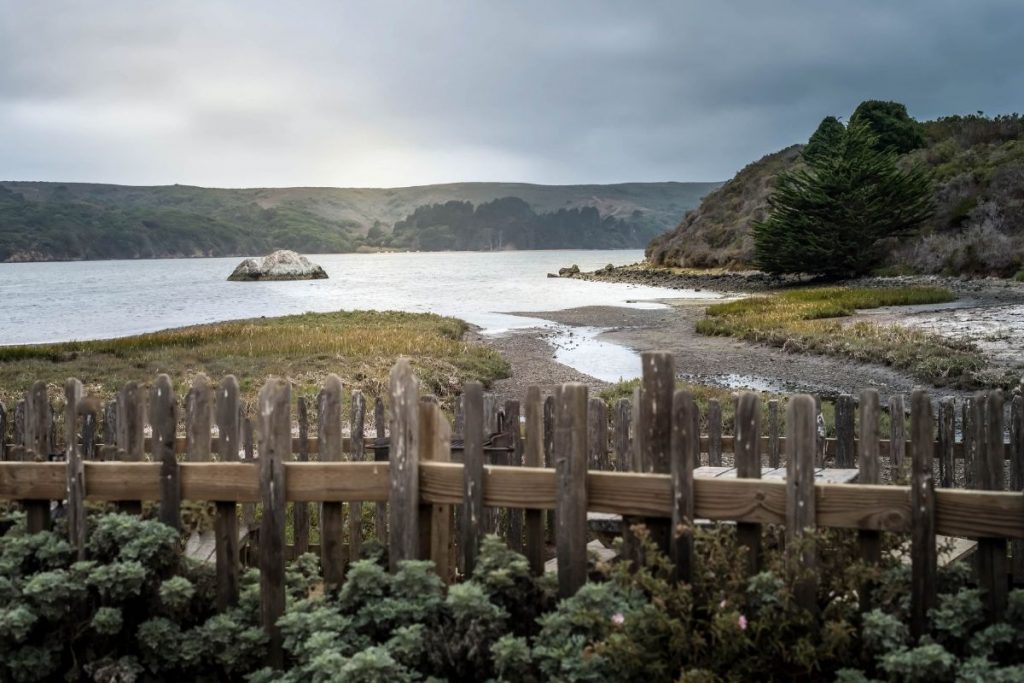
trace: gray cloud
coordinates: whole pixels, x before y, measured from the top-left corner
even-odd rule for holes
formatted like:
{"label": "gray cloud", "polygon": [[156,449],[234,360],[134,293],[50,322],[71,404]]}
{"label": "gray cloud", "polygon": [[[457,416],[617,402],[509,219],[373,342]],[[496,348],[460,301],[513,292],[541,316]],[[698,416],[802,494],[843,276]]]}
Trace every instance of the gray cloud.
{"label": "gray cloud", "polygon": [[761,154],[805,139],[823,115],[848,115],[863,98],[899,99],[919,118],[982,110],[994,114],[1023,109],[1024,57],[1018,43],[1024,32],[1024,8],[1018,0],[924,0],[840,2],[813,0],[624,3],[611,0],[500,3],[459,0],[443,2],[220,2],[205,0],[162,3],[0,0],[0,178],[143,183],[177,182],[223,186],[282,185],[397,185],[466,180],[515,180],[552,183],[724,179]]}

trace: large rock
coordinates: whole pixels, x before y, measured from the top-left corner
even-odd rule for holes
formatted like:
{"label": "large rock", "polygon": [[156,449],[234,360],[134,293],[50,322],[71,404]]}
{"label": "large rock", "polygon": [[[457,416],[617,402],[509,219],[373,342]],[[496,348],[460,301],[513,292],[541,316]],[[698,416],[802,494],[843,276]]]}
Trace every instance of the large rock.
{"label": "large rock", "polygon": [[310,261],[304,256],[289,250],[278,250],[261,259],[246,259],[240,263],[227,279],[231,281],[287,280],[327,279],[328,275],[321,266]]}

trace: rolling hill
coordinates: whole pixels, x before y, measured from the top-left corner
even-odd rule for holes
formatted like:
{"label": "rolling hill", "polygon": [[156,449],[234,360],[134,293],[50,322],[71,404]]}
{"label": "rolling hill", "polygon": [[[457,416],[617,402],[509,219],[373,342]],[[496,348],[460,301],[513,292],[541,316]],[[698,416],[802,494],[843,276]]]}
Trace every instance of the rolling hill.
{"label": "rolling hill", "polygon": [[[464,183],[398,188],[284,188],[218,189],[178,185],[149,187],[98,184],[0,181],[0,261],[18,261],[256,255],[281,247],[309,253],[332,253],[374,249],[639,248],[672,225],[720,183],[630,183],[611,185],[550,186],[512,183]],[[449,226],[455,214],[459,224]]]}

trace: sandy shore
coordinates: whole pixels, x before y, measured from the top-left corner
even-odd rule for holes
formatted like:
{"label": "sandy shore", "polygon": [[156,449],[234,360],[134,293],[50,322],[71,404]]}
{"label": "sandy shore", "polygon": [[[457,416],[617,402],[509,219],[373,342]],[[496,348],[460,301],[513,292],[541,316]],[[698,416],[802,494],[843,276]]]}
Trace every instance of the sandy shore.
{"label": "sandy shore", "polygon": [[[921,384],[911,376],[882,365],[866,364],[830,356],[788,353],[774,348],[729,338],[701,336],[695,332],[695,322],[702,317],[705,307],[722,299],[671,299],[662,301],[666,308],[652,310],[604,306],[595,306],[552,312],[522,312],[517,314],[542,319],[574,328],[599,328],[604,330],[596,339],[624,346],[634,351],[665,350],[675,355],[678,376],[696,383],[783,393],[806,392],[828,396],[843,393],[855,394],[865,388],[877,388],[885,402],[892,393],[907,394]],[[1002,282],[955,282],[961,300],[952,304],[917,307],[895,307],[868,311],[849,320],[869,319],[875,322],[915,325],[953,336],[969,336],[999,365],[1019,364],[1024,358],[1021,330],[1024,325],[1024,287]],[[521,398],[530,384],[540,384],[546,391],[563,382],[579,381],[596,390],[608,384],[555,361],[551,330],[532,328],[485,339],[505,355],[512,365],[512,378],[500,381],[494,390],[502,398]],[[965,396],[965,392],[935,388],[935,395]]]}

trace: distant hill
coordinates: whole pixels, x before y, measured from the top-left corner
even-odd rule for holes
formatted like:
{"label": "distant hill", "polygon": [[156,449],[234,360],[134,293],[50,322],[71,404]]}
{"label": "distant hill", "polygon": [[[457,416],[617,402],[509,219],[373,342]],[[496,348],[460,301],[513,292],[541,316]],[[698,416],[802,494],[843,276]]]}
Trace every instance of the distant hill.
{"label": "distant hill", "polygon": [[369,249],[639,248],[671,225],[721,183],[629,183],[610,185],[551,186],[511,183],[465,183],[386,189],[364,188],[288,188],[218,189],[176,185],[149,187],[72,183],[0,182],[0,261],[15,261],[258,255],[280,247],[307,253],[335,253]]}
{"label": "distant hill", "polygon": [[[905,155],[906,162],[920,161],[931,168],[935,177],[935,203],[937,211],[917,236],[888,244],[887,272],[954,274],[988,274],[1008,276],[1024,269],[1024,116],[1014,115],[991,118],[980,116],[956,116],[923,122],[926,146]],[[648,260],[656,264],[674,266],[744,268],[753,264],[754,248],[751,232],[753,222],[764,216],[776,174],[800,163],[801,145],[793,145],[749,165],[707,197],[675,229],[652,240],[647,249]]]}

